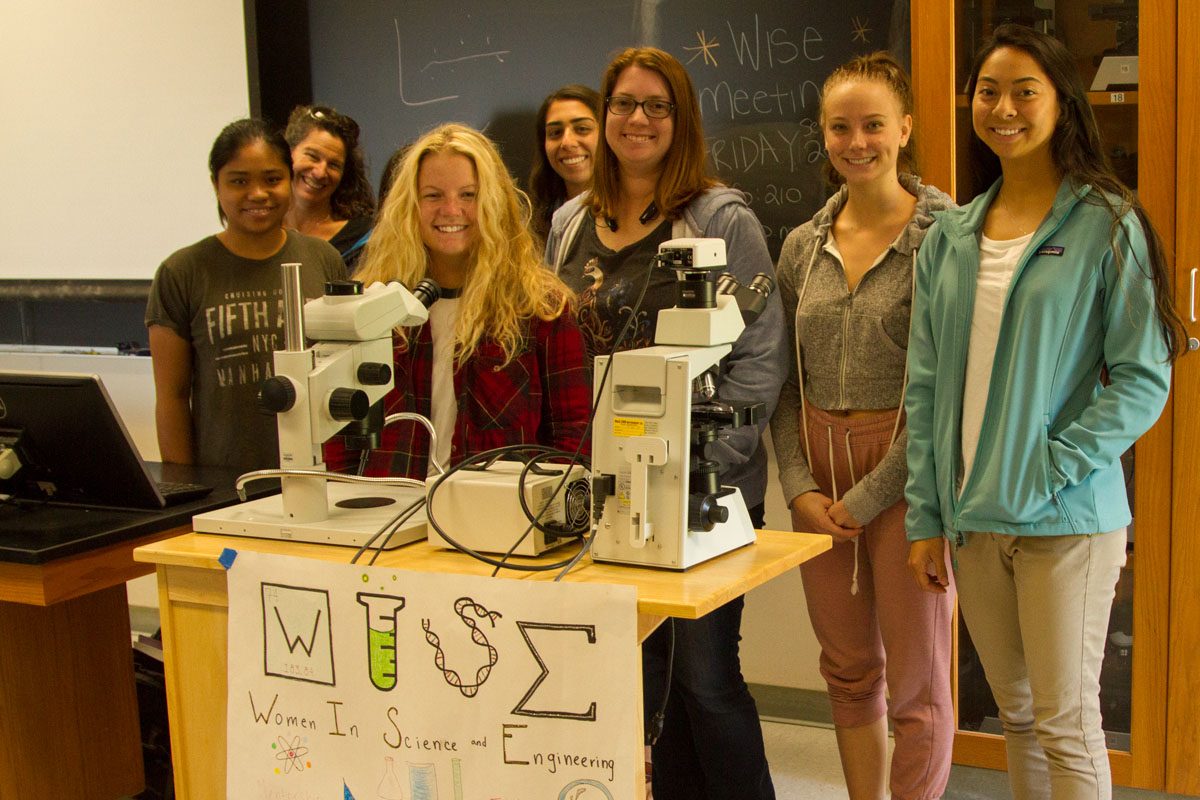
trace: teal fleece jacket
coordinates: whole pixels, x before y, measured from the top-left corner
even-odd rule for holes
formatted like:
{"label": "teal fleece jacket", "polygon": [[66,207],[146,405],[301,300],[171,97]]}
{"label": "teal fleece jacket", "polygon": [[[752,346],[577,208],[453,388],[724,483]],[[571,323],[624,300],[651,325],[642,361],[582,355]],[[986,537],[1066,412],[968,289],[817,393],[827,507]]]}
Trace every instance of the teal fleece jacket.
{"label": "teal fleece jacket", "polygon": [[[919,253],[908,351],[909,379],[905,405],[908,431],[907,534],[910,541],[946,535],[961,541],[963,532],[991,532],[1025,536],[1100,533],[1122,528],[1132,520],[1119,458],[1156,421],[1167,399],[1171,374],[1166,344],[1156,311],[1145,237],[1132,211],[1122,216],[1112,244],[1112,214],[1090,186],[1073,187],[1067,179],[1060,187],[1051,210],[1018,263],[1005,301],[975,464],[960,494],[963,387],[979,260],[979,234],[1000,182],[965,207],[938,213]],[[1107,366],[1107,385],[1100,377]]]}

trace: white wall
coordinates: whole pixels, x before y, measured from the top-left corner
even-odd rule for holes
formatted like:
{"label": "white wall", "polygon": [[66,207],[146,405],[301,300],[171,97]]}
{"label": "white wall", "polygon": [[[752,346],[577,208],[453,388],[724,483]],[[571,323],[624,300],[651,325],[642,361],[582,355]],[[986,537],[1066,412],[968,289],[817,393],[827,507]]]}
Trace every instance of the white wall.
{"label": "white wall", "polygon": [[0,0],[0,85],[4,122],[0,132],[0,172],[10,187],[20,187],[0,215],[0,241],[5,242],[0,278],[148,279],[167,254],[220,229],[206,163],[212,141],[225,124],[249,113],[243,0]]}
{"label": "white wall", "polygon": [[[826,685],[818,670],[819,647],[812,632],[798,569],[789,572],[748,593],[742,628],[741,656],[744,675],[748,682],[778,686],[825,691]],[[790,516],[780,490],[773,448],[768,437],[764,442],[769,456],[766,507],[766,528],[772,530],[791,531]]]}

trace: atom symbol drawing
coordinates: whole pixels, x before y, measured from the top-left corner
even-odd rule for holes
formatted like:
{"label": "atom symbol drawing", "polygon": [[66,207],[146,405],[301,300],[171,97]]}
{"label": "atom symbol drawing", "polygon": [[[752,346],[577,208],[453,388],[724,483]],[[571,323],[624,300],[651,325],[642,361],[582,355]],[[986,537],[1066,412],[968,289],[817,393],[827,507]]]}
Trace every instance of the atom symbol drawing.
{"label": "atom symbol drawing", "polygon": [[298,736],[290,743],[281,736],[277,737],[279,750],[275,757],[276,759],[284,762],[284,774],[288,773],[294,769],[299,772],[305,769],[304,757],[309,753],[309,748],[300,745],[300,737]]}

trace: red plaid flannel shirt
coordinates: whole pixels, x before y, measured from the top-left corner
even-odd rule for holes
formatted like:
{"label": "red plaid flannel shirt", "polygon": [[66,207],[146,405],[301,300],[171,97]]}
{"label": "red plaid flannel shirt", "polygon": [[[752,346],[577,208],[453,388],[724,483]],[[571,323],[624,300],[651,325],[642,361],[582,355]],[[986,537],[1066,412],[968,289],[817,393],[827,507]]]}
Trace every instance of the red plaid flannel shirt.
{"label": "red plaid flannel shirt", "polygon": [[[502,347],[490,340],[480,342],[467,363],[458,366],[453,375],[457,407],[450,462],[456,463],[474,454],[505,445],[535,443],[575,451],[590,414],[591,390],[585,365],[583,339],[572,314],[566,312],[553,321],[531,320],[528,324],[527,346],[505,366]],[[405,410],[430,417],[433,349],[429,324],[421,326],[408,349],[396,336],[393,341],[395,386],[384,398],[385,416]],[[383,429],[381,446],[369,453],[365,476],[404,476],[424,480],[428,471],[429,438],[425,427],[405,419]],[[324,445],[324,458],[330,471],[355,471],[361,452],[347,447],[343,437],[336,436]]]}

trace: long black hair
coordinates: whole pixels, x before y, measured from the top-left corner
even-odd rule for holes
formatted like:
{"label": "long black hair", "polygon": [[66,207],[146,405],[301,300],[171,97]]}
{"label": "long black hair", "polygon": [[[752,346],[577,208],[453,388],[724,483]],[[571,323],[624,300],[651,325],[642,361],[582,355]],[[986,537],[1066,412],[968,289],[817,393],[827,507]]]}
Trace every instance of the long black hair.
{"label": "long black hair", "polygon": [[[1117,246],[1121,220],[1130,210],[1134,213],[1146,239],[1149,264],[1136,264],[1153,282],[1157,315],[1172,362],[1182,352],[1187,338],[1186,329],[1174,306],[1169,266],[1162,241],[1136,195],[1119,180],[1103,150],[1099,129],[1073,54],[1059,40],[1022,25],[1004,24],[997,27],[975,56],[967,88],[967,96],[973,100],[980,72],[985,61],[998,49],[1011,48],[1025,53],[1038,63],[1055,88],[1059,106],[1059,117],[1050,141],[1051,156],[1055,167],[1077,187],[1089,185],[1098,190],[1090,192],[1084,200],[1105,205],[1114,214],[1110,235],[1114,252],[1121,252]],[[1002,175],[999,159],[977,136],[972,136],[969,147],[969,162],[972,173],[986,188]]]}
{"label": "long black hair", "polygon": [[339,139],[343,144],[346,154],[342,177],[331,197],[332,218],[341,220],[373,216],[375,209],[375,196],[366,172],[364,159],[359,139],[359,125],[352,118],[326,106],[296,106],[289,116],[284,136],[293,149],[316,128]]}
{"label": "long black hair", "polygon": [[[245,118],[230,123],[218,134],[211,148],[208,161],[211,180],[216,184],[220,170],[236,157],[242,148],[256,141],[262,141],[278,155],[286,168],[290,178],[292,174],[292,164],[290,148],[283,135],[263,120],[252,118]],[[225,215],[218,202],[218,214],[222,225],[227,221]]]}
{"label": "long black hair", "polygon": [[559,101],[578,101],[590,110],[598,126],[601,115],[601,100],[598,92],[582,84],[569,84],[556,90],[545,98],[538,111],[536,121],[536,143],[528,185],[532,208],[531,226],[536,237],[542,240],[548,235],[552,214],[567,198],[567,188],[564,180],[553,168],[549,162],[545,151],[546,121],[551,105]]}

